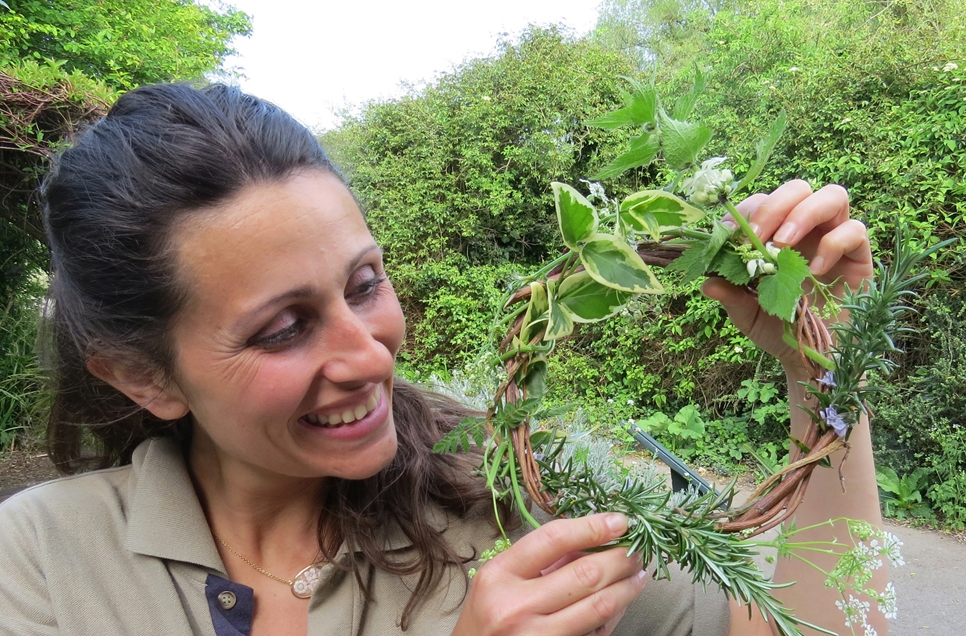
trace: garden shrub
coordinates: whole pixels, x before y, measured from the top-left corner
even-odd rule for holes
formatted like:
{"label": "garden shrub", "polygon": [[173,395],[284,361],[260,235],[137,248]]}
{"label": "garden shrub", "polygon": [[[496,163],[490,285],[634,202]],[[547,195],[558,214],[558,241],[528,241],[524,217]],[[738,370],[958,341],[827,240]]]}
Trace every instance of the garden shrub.
{"label": "garden shrub", "polygon": [[928,343],[929,356],[920,360],[921,364],[911,369],[907,366],[908,375],[892,384],[889,392],[881,396],[871,405],[874,413],[873,428],[877,463],[894,470],[900,476],[909,475],[921,468],[929,469],[928,486],[924,493],[930,505],[944,516],[950,526],[962,529],[966,523],[966,299],[961,294],[935,293],[929,296],[916,334]]}

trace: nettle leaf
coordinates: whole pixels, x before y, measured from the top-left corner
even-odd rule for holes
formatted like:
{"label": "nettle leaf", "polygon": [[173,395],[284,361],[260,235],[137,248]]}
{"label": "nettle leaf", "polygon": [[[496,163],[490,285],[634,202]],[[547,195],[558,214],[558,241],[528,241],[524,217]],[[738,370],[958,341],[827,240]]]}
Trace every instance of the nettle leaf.
{"label": "nettle leaf", "polygon": [[596,209],[586,198],[575,189],[569,185],[553,181],[551,185],[553,191],[557,215],[564,242],[569,248],[576,251],[579,247],[579,243],[596,232],[599,221]]}
{"label": "nettle leaf", "polygon": [[694,67],[695,73],[695,81],[691,91],[685,95],[676,100],[672,118],[680,120],[685,120],[690,116],[699,97],[705,91],[705,81],[704,76],[699,67],[695,63]]}
{"label": "nettle leaf", "polygon": [[634,295],[601,284],[592,278],[587,272],[583,271],[567,277],[558,288],[558,294],[559,302],[569,309],[574,322],[586,323],[599,321],[616,314]]}
{"label": "nettle leaf", "polygon": [[598,181],[610,179],[618,176],[629,169],[644,166],[652,162],[660,147],[660,134],[652,132],[630,139],[630,150],[619,156],[595,175],[592,179]]}
{"label": "nettle leaf", "polygon": [[654,294],[663,293],[664,288],[634,249],[621,237],[607,234],[596,234],[581,247],[579,255],[586,272],[599,283],[623,291],[635,293],[649,293]]}
{"label": "nettle leaf", "polygon": [[664,149],[664,155],[668,165],[672,169],[676,170],[695,163],[699,155],[712,136],[712,131],[706,125],[674,119],[662,112],[660,116],[661,126],[661,143]]}
{"label": "nettle leaf", "polygon": [[535,281],[530,284],[531,293],[529,302],[520,331],[520,339],[524,344],[528,344],[542,327],[542,323],[546,322],[548,318],[547,313],[549,309],[549,303],[546,289],[542,283]]}
{"label": "nettle leaf", "polygon": [[[655,240],[659,240],[661,231],[678,227],[686,223],[693,223],[705,216],[704,212],[672,194],[661,190],[648,190],[635,193],[625,198],[620,207],[620,213],[623,224],[637,231],[649,234]],[[653,232],[656,226],[657,232]]]}
{"label": "nettle leaf", "polygon": [[756,146],[756,158],[752,165],[744,176],[738,183],[735,188],[735,193],[750,186],[761,173],[777,143],[787,126],[787,120],[786,113],[783,109],[776,118],[767,134]]}
{"label": "nettle leaf", "polygon": [[658,106],[658,96],[655,87],[641,85],[637,81],[630,80],[634,88],[633,92],[625,95],[626,106],[597,118],[585,121],[585,125],[603,128],[608,130],[627,125],[641,126],[647,124],[653,124]]}
{"label": "nettle leaf", "polygon": [[758,300],[763,310],[786,321],[791,321],[803,290],[802,283],[809,274],[808,263],[798,252],[786,246],[781,250],[776,258],[778,270],[776,274],[763,277],[758,286]]}
{"label": "nettle leaf", "polygon": [[735,285],[743,286],[748,284],[752,278],[748,271],[747,265],[742,257],[737,253],[729,249],[721,249],[712,262],[708,270],[717,274],[723,277],[731,283]]}
{"label": "nettle leaf", "polygon": [[548,296],[549,304],[548,323],[544,338],[545,341],[553,341],[567,336],[571,334],[574,328],[574,322],[570,311],[563,305],[558,300],[556,296],[552,281],[548,281],[549,291]]}
{"label": "nettle leaf", "polygon": [[669,268],[683,272],[687,281],[700,277],[709,271],[713,271],[712,264],[719,253],[734,233],[733,229],[723,224],[719,221],[715,221],[711,232],[705,239],[691,241],[690,247],[678,258],[672,262]]}

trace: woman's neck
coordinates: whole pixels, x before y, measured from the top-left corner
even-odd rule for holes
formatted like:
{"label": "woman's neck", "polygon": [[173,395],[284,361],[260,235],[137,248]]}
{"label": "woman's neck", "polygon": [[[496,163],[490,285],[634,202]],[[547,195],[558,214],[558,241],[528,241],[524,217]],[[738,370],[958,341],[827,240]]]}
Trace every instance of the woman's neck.
{"label": "woman's neck", "polygon": [[[187,462],[194,485],[213,533],[253,560],[290,560],[303,564],[318,552],[318,536],[320,515],[322,510],[325,484],[324,478],[302,478],[276,474],[231,457],[220,451],[207,436],[196,432],[189,448]],[[285,555],[279,553],[278,546],[286,546]]]}

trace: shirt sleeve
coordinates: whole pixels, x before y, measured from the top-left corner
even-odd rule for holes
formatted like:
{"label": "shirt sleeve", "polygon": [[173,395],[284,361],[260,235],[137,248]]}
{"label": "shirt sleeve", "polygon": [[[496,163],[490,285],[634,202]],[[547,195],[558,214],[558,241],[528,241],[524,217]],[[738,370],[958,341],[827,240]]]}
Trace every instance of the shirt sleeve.
{"label": "shirt sleeve", "polygon": [[38,538],[35,521],[32,517],[29,505],[29,496],[25,493],[7,500],[0,505],[0,570],[3,574],[0,578],[0,636],[44,636],[58,634],[57,625],[46,583],[44,572],[43,558],[38,547]]}

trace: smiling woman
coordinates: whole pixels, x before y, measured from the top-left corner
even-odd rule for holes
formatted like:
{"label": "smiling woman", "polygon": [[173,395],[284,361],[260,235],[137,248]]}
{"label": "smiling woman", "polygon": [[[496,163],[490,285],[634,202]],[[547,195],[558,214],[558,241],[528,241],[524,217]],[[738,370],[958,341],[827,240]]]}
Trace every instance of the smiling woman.
{"label": "smiling woman", "polygon": [[[52,458],[63,472],[100,469],[27,490],[0,504],[0,636],[25,634],[382,635],[403,630],[423,636],[641,634],[668,636],[770,633],[761,619],[750,625],[719,591],[692,586],[683,572],[648,584],[640,563],[621,548],[600,550],[628,530],[628,519],[615,513],[552,521],[527,534],[516,527],[513,546],[486,564],[469,586],[466,571],[497,536],[489,490],[478,473],[479,451],[434,455],[431,448],[470,412],[454,402],[393,379],[393,364],[405,332],[402,314],[375,243],[354,198],[311,134],[278,108],[231,88],[158,85],[131,91],[59,158],[42,191],[52,270],[47,334],[55,392],[48,432]],[[847,203],[837,191],[813,194],[794,184],[753,202],[769,212],[752,218],[775,223],[797,212],[803,232],[850,237],[853,255],[869,257],[865,231],[847,223]],[[871,457],[867,437],[852,453]],[[495,503],[508,529],[507,509]]]}

